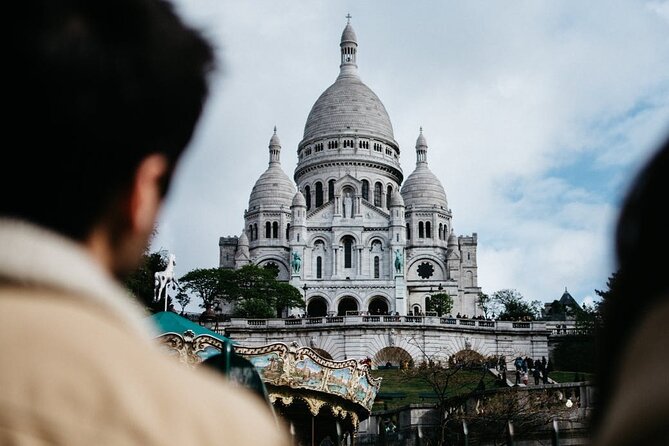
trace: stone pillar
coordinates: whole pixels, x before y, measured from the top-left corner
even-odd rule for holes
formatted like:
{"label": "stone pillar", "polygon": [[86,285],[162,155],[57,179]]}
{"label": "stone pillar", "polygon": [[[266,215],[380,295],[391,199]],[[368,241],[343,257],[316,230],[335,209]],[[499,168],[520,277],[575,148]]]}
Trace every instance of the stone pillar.
{"label": "stone pillar", "polygon": [[395,274],[395,311],[399,312],[400,316],[407,316],[407,289],[404,277],[401,275]]}
{"label": "stone pillar", "polygon": [[339,247],[337,246],[333,246],[333,251],[332,249],[333,255],[333,269],[332,276],[334,277],[338,276],[339,271],[338,270],[338,255]]}

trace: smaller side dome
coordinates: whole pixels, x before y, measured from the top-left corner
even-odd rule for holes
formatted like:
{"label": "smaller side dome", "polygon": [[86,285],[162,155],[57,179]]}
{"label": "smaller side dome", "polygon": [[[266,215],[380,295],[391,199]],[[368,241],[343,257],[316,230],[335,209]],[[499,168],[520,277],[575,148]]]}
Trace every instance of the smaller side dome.
{"label": "smaller side dome", "polygon": [[306,209],[306,200],[302,192],[298,190],[295,194],[293,198],[291,207],[305,207]]}
{"label": "smaller side dome", "polygon": [[434,208],[435,206],[444,209],[448,209],[448,205],[445,191],[440,181],[428,167],[427,156],[427,151],[428,147],[421,126],[419,135],[416,142],[416,168],[409,176],[404,183],[401,189],[401,193],[407,207],[426,208]]}
{"label": "smaller side dome", "polygon": [[269,164],[268,168],[259,178],[256,182],[251,192],[248,209],[252,210],[262,206],[278,208],[282,206],[288,207],[295,193],[296,188],[293,183],[283,171],[280,164],[280,156],[281,148],[275,126],[274,133],[270,139],[269,150]]}
{"label": "smaller side dome", "polygon": [[397,189],[391,194],[390,207],[392,207],[399,206],[404,207],[404,201],[398,189]]}

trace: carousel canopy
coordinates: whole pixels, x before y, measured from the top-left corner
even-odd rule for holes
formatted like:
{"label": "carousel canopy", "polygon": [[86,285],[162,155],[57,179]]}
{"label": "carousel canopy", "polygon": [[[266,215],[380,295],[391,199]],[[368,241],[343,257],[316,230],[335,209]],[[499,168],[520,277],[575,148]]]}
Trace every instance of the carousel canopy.
{"label": "carousel canopy", "polygon": [[163,311],[149,316],[158,329],[159,335],[170,333],[182,334],[189,330],[193,332],[195,336],[208,335],[225,343],[229,343],[236,344],[232,340],[190,320],[175,313],[170,311]]}

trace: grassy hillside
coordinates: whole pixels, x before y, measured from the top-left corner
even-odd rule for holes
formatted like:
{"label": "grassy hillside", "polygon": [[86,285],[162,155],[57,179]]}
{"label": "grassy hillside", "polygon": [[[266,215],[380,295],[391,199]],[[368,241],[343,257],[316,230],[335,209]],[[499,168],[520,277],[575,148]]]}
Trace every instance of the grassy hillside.
{"label": "grassy hillside", "polygon": [[[379,393],[373,407],[373,411],[392,409],[409,404],[436,402],[433,390],[425,380],[409,376],[404,372],[398,369],[371,370],[372,377],[383,377]],[[472,392],[479,383],[483,372],[461,371],[449,380],[447,396],[452,396]],[[593,376],[589,373],[565,371],[555,371],[549,376],[557,382],[569,382],[591,380]],[[486,373],[483,377],[483,383],[486,389],[496,388],[498,384],[492,374]]]}
{"label": "grassy hillside", "polygon": [[[373,408],[374,411],[394,408],[409,404],[428,402],[435,402],[434,392],[431,386],[423,379],[409,377],[402,371],[398,369],[384,369],[371,371],[372,376],[383,378],[381,386]],[[480,372],[468,371],[460,371],[450,379],[446,396],[452,396],[473,391],[479,383],[483,375],[483,382],[486,389],[496,387],[495,378],[490,374],[484,375]]]}

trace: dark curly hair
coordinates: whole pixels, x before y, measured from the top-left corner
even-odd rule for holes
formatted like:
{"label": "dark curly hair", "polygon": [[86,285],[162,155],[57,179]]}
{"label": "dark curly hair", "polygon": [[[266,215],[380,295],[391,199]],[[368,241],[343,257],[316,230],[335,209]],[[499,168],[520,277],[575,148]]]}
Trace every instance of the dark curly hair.
{"label": "dark curly hair", "polygon": [[5,57],[7,78],[3,85],[7,102],[5,123],[8,140],[4,164],[7,174],[0,176],[3,195],[0,205],[0,216],[23,218],[79,240],[84,239],[128,185],[139,162],[151,153],[162,153],[171,161],[170,171],[164,180],[165,194],[175,165],[190,140],[208,94],[208,74],[215,66],[213,46],[197,31],[185,25],[168,2],[159,0],[29,0],[7,4],[5,25],[13,39]]}

